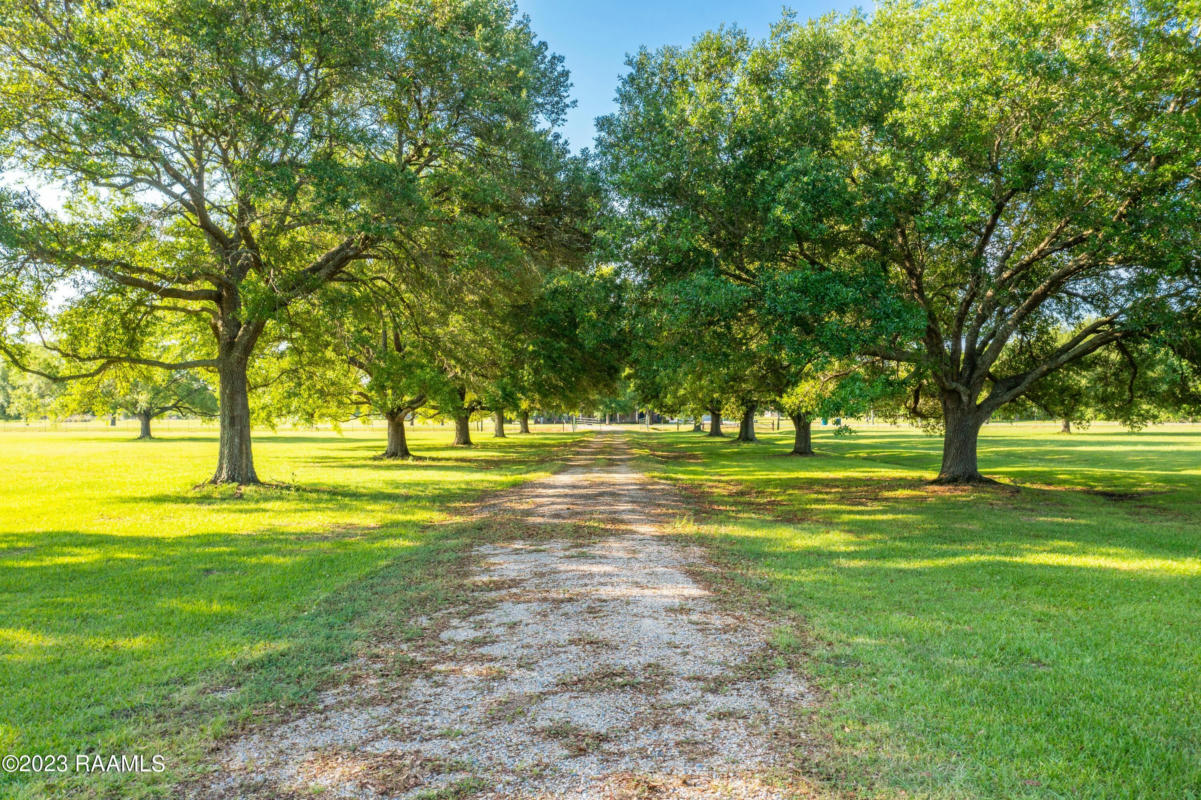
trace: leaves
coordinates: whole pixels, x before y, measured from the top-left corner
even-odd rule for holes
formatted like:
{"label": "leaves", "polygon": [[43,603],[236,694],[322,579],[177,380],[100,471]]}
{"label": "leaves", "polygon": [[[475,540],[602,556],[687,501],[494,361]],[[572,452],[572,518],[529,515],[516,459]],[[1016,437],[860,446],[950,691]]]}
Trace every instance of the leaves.
{"label": "leaves", "polygon": [[[665,399],[685,383],[694,391],[752,394],[793,405],[819,405],[817,387],[834,375],[857,376],[844,395],[852,409],[870,386],[887,395],[903,383],[911,393],[913,414],[942,398],[961,398],[984,418],[1070,364],[1122,342],[1161,341],[1197,303],[1201,160],[1201,35],[1196,15],[1174,3],[1131,4],[944,0],[883,4],[870,17],[857,13],[804,23],[787,14],[765,41],[753,42],[736,29],[709,32],[687,47],[638,52],[618,90],[619,111],[600,122],[598,150],[620,217],[611,225],[613,250],[647,285],[649,307],[662,310],[683,296],[700,329],[685,343],[686,322],[660,313],[656,350],[642,359],[647,391]],[[750,290],[742,301],[729,303],[734,285]],[[889,377],[880,360],[906,364]],[[740,376],[717,379],[728,362]],[[689,373],[714,379],[705,391]]]}

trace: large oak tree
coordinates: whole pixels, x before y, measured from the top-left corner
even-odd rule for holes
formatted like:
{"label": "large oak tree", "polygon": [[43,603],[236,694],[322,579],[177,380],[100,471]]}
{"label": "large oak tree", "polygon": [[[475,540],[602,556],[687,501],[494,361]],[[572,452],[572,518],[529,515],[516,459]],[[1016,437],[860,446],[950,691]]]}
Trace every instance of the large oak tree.
{"label": "large oak tree", "polygon": [[[0,248],[8,293],[5,351],[19,363],[28,342],[40,336],[86,375],[116,364],[212,368],[218,375],[221,434],[215,482],[255,483],[246,372],[266,329],[288,308],[389,250],[408,246],[442,195],[469,173],[478,192],[504,191],[503,180],[538,150],[565,109],[567,78],[559,63],[504,0],[259,0],[120,0],[110,3],[9,1],[0,40],[0,146],[9,187],[23,176],[65,188],[72,199],[54,208],[39,204],[32,193],[7,190],[0,201]],[[201,321],[210,336],[205,357],[166,364],[146,355],[140,331],[144,322],[162,316]],[[53,309],[39,300],[63,296],[101,331],[80,348],[68,332],[56,331]]]}
{"label": "large oak tree", "polygon": [[[860,257],[886,264],[892,286],[923,315],[924,331],[917,340],[874,349],[878,355],[913,365],[939,409],[945,432],[940,482],[965,483],[983,481],[977,466],[977,433],[992,414],[1056,371],[1115,343],[1151,334],[1193,297],[1197,287],[1185,277],[1201,255],[1197,218],[1201,218],[1201,25],[1194,6],[1169,2],[1043,2],[946,0],[937,3],[883,5],[870,20],[851,18],[841,30],[846,45],[838,80],[858,102],[844,104],[836,150],[853,166]],[[1052,328],[1072,331],[1049,347],[1019,347]]]}
{"label": "large oak tree", "polygon": [[[600,151],[624,215],[625,257],[652,285],[683,274],[709,271],[770,301],[776,275],[813,287],[830,281],[856,294],[857,311],[832,338],[811,293],[794,294],[798,331],[818,334],[805,349],[833,358],[855,352],[905,364],[905,377],[917,386],[911,409],[924,414],[932,404],[945,436],[939,482],[981,482],[976,453],[979,429],[991,415],[1057,370],[1121,341],[1155,337],[1196,302],[1201,208],[1201,30],[1195,2],[1049,2],[945,0],[883,4],[870,18],[859,15],[802,24],[787,15],[764,43],[754,43],[735,30],[705,34],[690,47],[638,53],[618,91],[619,111],[601,123]],[[1053,348],[1023,347],[1052,328],[1073,331]]]}

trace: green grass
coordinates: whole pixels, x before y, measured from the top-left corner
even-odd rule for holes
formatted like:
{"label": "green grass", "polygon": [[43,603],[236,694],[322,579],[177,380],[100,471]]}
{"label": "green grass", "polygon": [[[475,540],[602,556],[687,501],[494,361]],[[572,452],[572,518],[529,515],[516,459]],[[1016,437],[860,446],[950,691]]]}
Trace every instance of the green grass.
{"label": "green grass", "polygon": [[0,796],[41,797],[47,792],[163,796],[163,787],[185,776],[208,741],[231,727],[302,703],[382,625],[403,636],[412,616],[446,601],[455,590],[451,569],[463,556],[462,530],[437,524],[477,494],[545,474],[572,434],[550,433],[496,440],[481,432],[473,450],[449,448],[451,429],[418,431],[409,439],[419,461],[390,463],[373,458],[383,448],[383,432],[352,427],[344,437],[329,433],[260,434],[255,443],[259,475],[284,487],[193,489],[211,473],[217,453],[212,433],[167,433],[165,439],[135,443],[128,432],[0,432],[0,572],[0,754],[143,754],[164,753],[169,772],[130,780],[83,777],[44,786],[31,776],[0,773]]}
{"label": "green grass", "polygon": [[871,798],[1201,798],[1201,427],[1167,426],[1131,435],[1105,426],[1064,437],[1048,424],[987,426],[982,440],[981,471],[1022,489],[946,489],[924,484],[937,472],[941,441],[908,429],[869,428],[848,439],[817,431],[818,458],[785,457],[792,431],[768,434],[762,445],[740,445],[687,432],[638,433],[649,469],[687,489],[698,511],[680,530],[707,543],[744,583],[765,594],[783,618],[798,620],[777,639],[803,643],[811,651],[808,670],[825,698],[813,715],[823,752],[816,764],[831,784]]}
{"label": "green grass", "polygon": [[[868,428],[847,439],[817,431],[818,459],[781,456],[791,432],[767,435],[764,445],[742,446],[685,432],[634,433],[650,469],[688,489],[698,511],[680,530],[702,540],[781,615],[777,645],[805,650],[812,679],[824,694],[813,721],[824,751],[815,764],[832,785],[883,798],[1198,798],[1201,788],[1201,428],[1164,427],[1133,435],[1102,427],[1063,437],[1052,424],[1017,426],[988,426],[981,453],[982,470],[1022,489],[934,489],[923,484],[937,469],[939,440],[909,430]],[[0,743],[0,753],[164,754],[169,772],[130,779],[83,777],[43,785],[27,776],[0,774],[0,796],[170,796],[172,783],[193,773],[213,738],[266,717],[304,707],[344,662],[379,638],[417,635],[416,616],[453,600],[470,529],[444,523],[475,495],[547,473],[570,433],[493,440],[484,432],[473,451],[449,449],[450,429],[417,432],[411,442],[423,461],[395,463],[376,460],[383,434],[350,427],[344,437],[326,433],[261,434],[255,448],[260,475],[284,486],[244,490],[192,488],[212,471],[216,447],[211,433],[163,430],[164,440],[133,443],[130,431],[0,432]]]}

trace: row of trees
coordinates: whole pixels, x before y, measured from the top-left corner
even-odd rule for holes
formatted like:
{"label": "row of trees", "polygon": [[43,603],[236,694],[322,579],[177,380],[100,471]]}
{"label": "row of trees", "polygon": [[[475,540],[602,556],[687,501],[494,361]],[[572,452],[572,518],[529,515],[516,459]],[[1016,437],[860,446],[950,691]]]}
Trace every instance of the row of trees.
{"label": "row of trees", "polygon": [[0,419],[38,419],[91,415],[110,419],[114,424],[118,415],[135,417],[140,424],[139,439],[151,439],[152,421],[166,414],[206,418],[215,416],[217,409],[216,397],[210,386],[196,372],[187,370],[170,371],[141,367],[111,370],[90,379],[61,383],[44,377],[63,365],[47,352],[33,356],[39,372],[33,373],[10,369],[0,361]]}
{"label": "row of trees", "polygon": [[1090,370],[1109,369],[1080,407],[1121,406],[1126,397],[1181,406],[1196,401],[1196,348],[1201,260],[1201,17],[1195,4],[944,0],[881,5],[870,18],[859,13],[804,23],[787,14],[763,42],[730,28],[707,33],[688,47],[638,52],[618,89],[618,112],[600,121],[599,158],[620,213],[612,227],[611,247],[640,279],[644,351],[637,362],[641,391],[664,407],[713,414],[733,402],[748,421],[764,402],[786,411],[798,426],[796,452],[808,452],[808,425],[813,416],[854,415],[868,404],[936,424],[945,435],[939,482],[978,482],[977,439],[982,423],[1017,402],[1033,403],[1071,419],[1067,386]]}
{"label": "row of trees", "polygon": [[[325,0],[316,3],[172,0],[155,4],[18,2],[9,3],[0,42],[0,148],[9,184],[0,195],[0,309],[4,316],[3,352],[15,365],[62,380],[85,380],[135,369],[206,370],[216,387],[221,446],[213,483],[257,483],[251,448],[252,412],[316,419],[345,417],[353,404],[390,420],[389,456],[408,455],[401,419],[426,405],[458,422],[458,442],[470,441],[466,421],[472,412],[562,405],[613,375],[617,361],[619,288],[612,273],[585,269],[601,201],[593,174],[553,132],[567,108],[568,77],[560,62],[505,0]],[[39,182],[59,189],[66,199],[50,205],[28,186]],[[49,352],[61,368],[40,370],[36,360]]]}
{"label": "row of trees", "polygon": [[[403,419],[419,410],[456,420],[457,442],[469,443],[469,416],[489,409],[502,433],[505,413],[574,408],[613,394],[620,371],[637,406],[719,420],[731,406],[741,419],[740,439],[753,440],[755,411],[772,406],[793,419],[797,454],[811,454],[811,420],[866,412],[920,420],[944,431],[941,482],[980,482],[975,443],[984,421],[1033,405],[1069,421],[1102,410],[1137,425],[1157,407],[1196,404],[1201,272],[1201,34],[1194,2],[891,2],[875,12],[804,22],[786,14],[763,42],[730,28],[702,35],[690,47],[638,52],[617,89],[618,111],[600,121],[595,154],[573,157],[554,131],[568,106],[568,74],[507,0],[169,0],[154,4],[12,1],[0,34],[0,150],[6,186],[0,193],[0,350],[16,367],[59,380],[147,381],[147,369],[183,376],[200,369],[215,389],[221,448],[213,482],[255,482],[250,426],[256,416],[317,421],[368,412],[389,420],[388,456],[408,455]],[[45,203],[35,186],[55,187],[62,199]]]}

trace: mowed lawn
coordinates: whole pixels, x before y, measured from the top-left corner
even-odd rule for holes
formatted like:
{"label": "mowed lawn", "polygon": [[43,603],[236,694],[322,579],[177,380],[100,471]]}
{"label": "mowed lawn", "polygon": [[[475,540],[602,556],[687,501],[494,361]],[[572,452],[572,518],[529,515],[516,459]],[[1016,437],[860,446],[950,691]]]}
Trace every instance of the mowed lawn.
{"label": "mowed lawn", "polygon": [[1162,426],[1131,435],[1109,425],[1065,437],[1054,423],[986,426],[981,447],[981,470],[1019,489],[936,488],[923,484],[937,472],[941,441],[910,429],[867,428],[845,439],[817,429],[815,459],[785,456],[793,434],[787,424],[755,446],[667,431],[635,435],[649,470],[682,486],[697,512],[679,530],[711,545],[740,579],[768,597],[783,621],[776,644],[811,652],[808,668],[823,697],[813,717],[816,770],[855,796],[893,798],[1201,798],[1201,426]]}
{"label": "mowed lawn", "polygon": [[349,425],[344,433],[258,433],[254,447],[259,476],[282,486],[262,488],[192,488],[212,474],[216,456],[215,433],[165,433],[159,441],[134,442],[130,432],[0,432],[0,688],[0,754],[123,754],[164,755],[168,773],[123,779],[86,777],[44,786],[32,775],[0,773],[0,797],[42,797],[47,792],[161,797],[164,786],[181,776],[212,737],[258,713],[304,702],[379,624],[402,629],[409,618],[444,601],[455,590],[448,571],[465,550],[451,526],[436,526],[477,494],[546,474],[573,435],[549,432],[498,440],[476,431],[477,448],[452,448],[453,429],[417,430],[409,439],[420,460],[396,463],[372,458],[384,448],[384,432]]}

